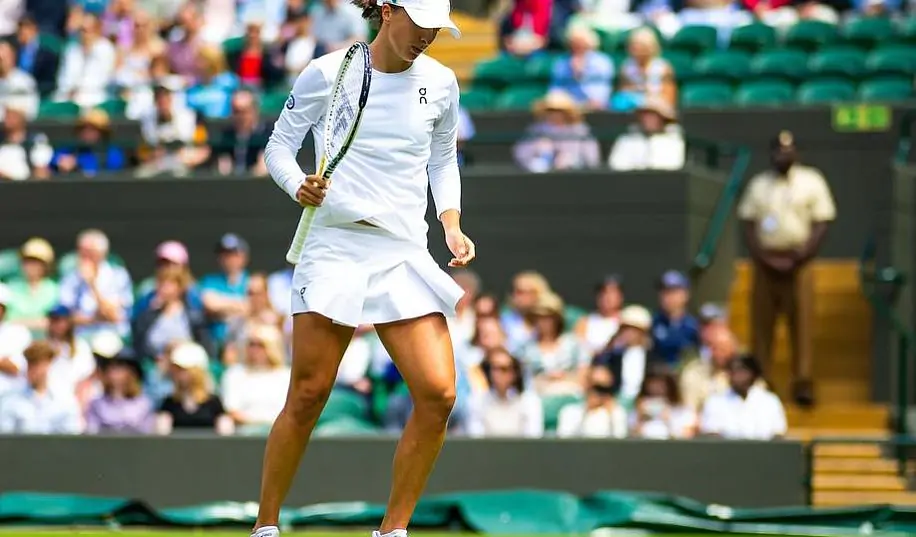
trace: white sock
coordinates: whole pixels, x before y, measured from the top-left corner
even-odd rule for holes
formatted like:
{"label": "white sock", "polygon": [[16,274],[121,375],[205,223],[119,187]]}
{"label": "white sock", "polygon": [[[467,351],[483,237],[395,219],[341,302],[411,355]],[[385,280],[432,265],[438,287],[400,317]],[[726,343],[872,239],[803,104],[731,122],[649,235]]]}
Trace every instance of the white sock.
{"label": "white sock", "polygon": [[280,533],[277,526],[264,526],[259,528],[252,533],[250,537],[279,537]]}
{"label": "white sock", "polygon": [[379,531],[373,531],[373,537],[407,537],[407,529],[396,529],[382,535]]}

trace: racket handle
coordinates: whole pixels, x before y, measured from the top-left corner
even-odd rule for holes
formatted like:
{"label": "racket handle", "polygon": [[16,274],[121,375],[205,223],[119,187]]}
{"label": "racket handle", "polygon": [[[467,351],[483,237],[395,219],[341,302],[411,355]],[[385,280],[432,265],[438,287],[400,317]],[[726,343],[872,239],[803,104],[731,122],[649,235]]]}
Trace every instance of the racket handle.
{"label": "racket handle", "polygon": [[291,245],[286,255],[286,260],[293,265],[298,264],[303,250],[304,245],[316,213],[316,208],[311,206],[304,209],[301,216]]}

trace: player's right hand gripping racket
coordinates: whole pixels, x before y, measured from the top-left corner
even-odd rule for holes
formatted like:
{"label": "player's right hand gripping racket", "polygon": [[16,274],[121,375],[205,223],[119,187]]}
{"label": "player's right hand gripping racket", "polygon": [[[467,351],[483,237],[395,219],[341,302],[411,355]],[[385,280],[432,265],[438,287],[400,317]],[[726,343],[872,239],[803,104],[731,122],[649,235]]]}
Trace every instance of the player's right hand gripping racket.
{"label": "player's right hand gripping racket", "polygon": [[[338,71],[336,79],[327,100],[324,131],[324,149],[316,175],[329,179],[346,154],[354,139],[367,101],[371,79],[371,63],[369,47],[364,42],[357,42],[349,48]],[[310,205],[304,209],[292,242],[285,259],[292,264],[298,263],[317,208]]]}

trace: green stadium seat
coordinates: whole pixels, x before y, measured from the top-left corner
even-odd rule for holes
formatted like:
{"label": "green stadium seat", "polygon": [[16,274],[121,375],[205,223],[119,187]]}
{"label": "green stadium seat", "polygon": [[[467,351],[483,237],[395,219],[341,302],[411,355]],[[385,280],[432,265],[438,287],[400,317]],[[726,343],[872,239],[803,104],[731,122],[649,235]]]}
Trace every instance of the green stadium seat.
{"label": "green stadium seat", "polygon": [[574,395],[561,395],[559,396],[546,396],[542,398],[542,403],[544,418],[544,426],[546,431],[555,431],[557,427],[558,419],[560,413],[563,407],[570,404],[580,403],[583,400],[579,397]]}
{"label": "green stadium seat", "polygon": [[460,99],[461,106],[469,111],[482,110],[493,108],[496,97],[496,93],[492,90],[488,88],[475,89],[466,90],[461,94]]}
{"label": "green stadium seat", "polygon": [[597,30],[599,38],[599,50],[611,54],[626,50],[626,44],[627,32],[619,31],[601,30]]}
{"label": "green stadium seat", "polygon": [[701,26],[686,26],[680,29],[668,42],[666,47],[675,50],[683,50],[695,55],[706,51],[715,49],[717,45],[718,34],[716,28],[709,26]]}
{"label": "green stadium seat", "polygon": [[244,47],[244,37],[235,37],[225,40],[222,44],[222,49],[224,54],[226,58],[229,58],[240,53]]}
{"label": "green stadium seat", "polygon": [[365,396],[349,390],[343,389],[334,389],[331,393],[326,405],[321,414],[319,419],[319,423],[324,423],[330,421],[334,421],[343,418],[351,418],[357,420],[366,420],[369,416],[369,401]]}
{"label": "green stadium seat", "polygon": [[39,36],[39,46],[48,50],[58,55],[62,54],[65,45],[65,41],[61,37],[51,33],[43,32]]}
{"label": "green stadium seat", "polygon": [[900,22],[897,29],[897,34],[894,40],[904,43],[916,44],[916,16],[910,16],[910,17]]}
{"label": "green stadium seat", "polygon": [[743,26],[734,29],[730,38],[729,49],[753,53],[772,48],[774,47],[777,41],[777,33],[775,29],[768,25],[760,23],[755,23]]}
{"label": "green stadium seat", "polygon": [[552,75],[554,63],[564,54],[546,53],[542,53],[528,59],[525,65],[525,75],[527,80],[535,81],[546,84],[550,82]]}
{"label": "green stadium seat", "polygon": [[667,49],[663,51],[662,56],[670,64],[678,82],[684,82],[690,80],[694,75],[694,63],[693,56],[688,52],[681,50],[673,50]]}
{"label": "green stadium seat", "polygon": [[80,110],[79,106],[71,102],[59,102],[47,100],[42,100],[39,106],[38,115],[39,119],[62,120],[74,119],[78,118],[80,114]]}
{"label": "green stadium seat", "polygon": [[868,57],[866,63],[866,70],[871,75],[911,76],[916,74],[916,46],[898,45],[890,45],[873,51]]}
{"label": "green stadium seat", "polygon": [[518,83],[525,80],[526,74],[526,62],[522,59],[507,55],[502,55],[495,58],[478,63],[475,67],[473,77],[474,82],[479,86],[484,85],[497,89],[501,89],[514,83]]}
{"label": "green stadium seat", "polygon": [[264,93],[261,98],[261,109],[267,113],[279,114],[283,109],[290,94],[288,91],[277,90]]}
{"label": "green stadium seat", "polygon": [[705,81],[716,80],[727,81],[731,83],[746,78],[750,70],[750,55],[744,52],[727,50],[709,52],[698,58],[695,63],[695,74]]}
{"label": "green stadium seat", "polygon": [[837,41],[839,37],[839,32],[836,26],[825,22],[806,20],[798,23],[790,27],[786,33],[784,41],[787,47],[796,48],[810,52]]}
{"label": "green stadium seat", "polygon": [[863,101],[878,102],[897,101],[908,100],[914,98],[914,90],[912,82],[905,80],[882,80],[869,80],[864,82],[859,86],[858,95],[859,99]]}
{"label": "green stadium seat", "polygon": [[798,89],[797,100],[803,104],[822,104],[851,101],[855,100],[856,96],[855,88],[853,84],[847,81],[840,79],[833,80],[814,80],[803,83]]}
{"label": "green stadium seat", "polygon": [[732,103],[732,90],[728,84],[711,82],[694,82],[696,83],[687,84],[682,87],[680,93],[681,106],[685,108],[706,107],[721,107],[726,106]]}
{"label": "green stadium seat", "polygon": [[8,282],[11,278],[17,277],[21,275],[20,266],[19,250],[16,248],[10,248],[8,249],[0,250],[0,281],[4,281]]}
{"label": "green stadium seat", "polygon": [[342,437],[365,436],[374,436],[379,434],[380,430],[373,424],[365,420],[360,420],[346,417],[342,417],[316,425],[314,432],[315,437]]}
{"label": "green stadium seat", "polygon": [[861,48],[865,48],[869,49],[884,42],[889,42],[895,37],[896,33],[894,23],[890,18],[878,17],[864,17],[851,20],[844,25],[841,30],[841,35],[846,42],[853,44]]}
{"label": "green stadium seat", "polygon": [[866,55],[857,49],[849,48],[832,48],[813,53],[808,62],[809,75],[816,77],[841,77],[856,80],[865,72]]}
{"label": "green stadium seat", "polygon": [[808,55],[803,52],[796,50],[781,49],[779,50],[765,51],[758,54],[752,59],[750,64],[751,72],[758,78],[779,78],[789,81],[796,82],[804,78],[807,74]]}
{"label": "green stadium seat", "polygon": [[118,99],[111,99],[105,101],[96,107],[106,112],[111,119],[123,118],[125,115],[127,104],[124,100]]}
{"label": "green stadium seat", "polygon": [[775,106],[788,103],[794,100],[794,87],[790,83],[780,80],[762,80],[744,83],[739,87],[735,95],[735,102],[742,106]]}
{"label": "green stadium seat", "polygon": [[546,90],[545,86],[535,85],[521,85],[507,88],[496,98],[495,105],[495,109],[506,110],[527,110],[531,108],[536,101],[544,97]]}

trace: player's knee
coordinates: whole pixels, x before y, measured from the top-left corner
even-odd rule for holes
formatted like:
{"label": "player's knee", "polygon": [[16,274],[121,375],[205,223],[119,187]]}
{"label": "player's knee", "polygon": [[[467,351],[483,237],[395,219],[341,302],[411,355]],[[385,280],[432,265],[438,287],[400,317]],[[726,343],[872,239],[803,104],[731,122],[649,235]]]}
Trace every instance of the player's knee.
{"label": "player's knee", "polygon": [[454,386],[448,386],[449,387],[432,388],[417,396],[414,402],[415,411],[430,419],[443,422],[447,422],[456,401],[456,391]]}
{"label": "player's knee", "polygon": [[310,376],[293,380],[286,407],[288,413],[299,425],[308,426],[316,421],[333,387],[334,377],[327,379],[316,376]]}

